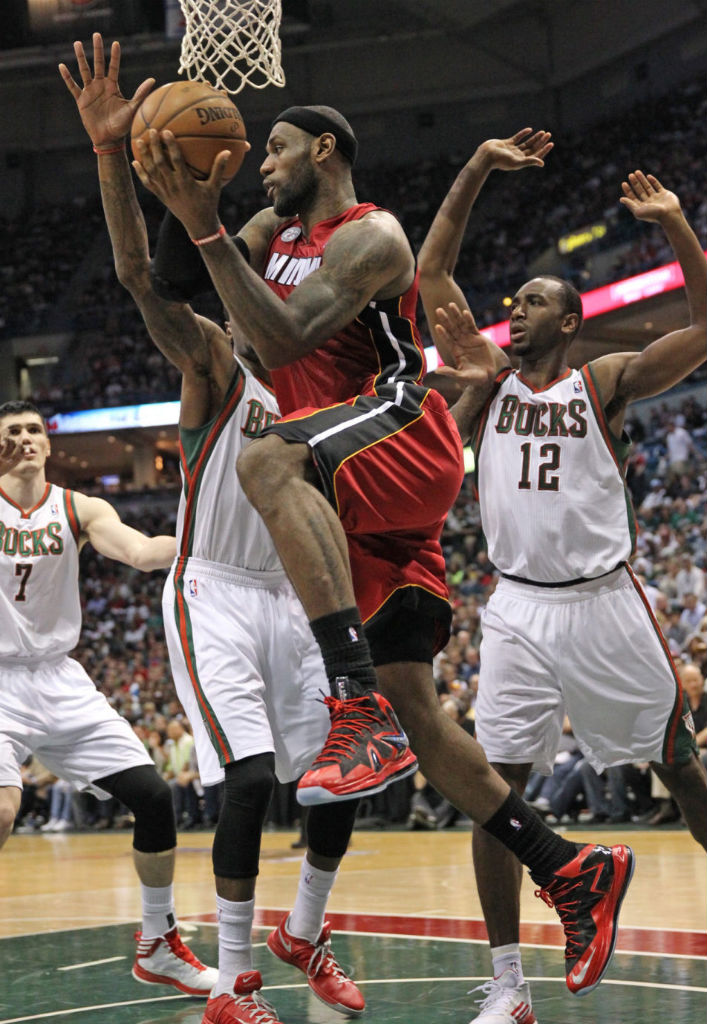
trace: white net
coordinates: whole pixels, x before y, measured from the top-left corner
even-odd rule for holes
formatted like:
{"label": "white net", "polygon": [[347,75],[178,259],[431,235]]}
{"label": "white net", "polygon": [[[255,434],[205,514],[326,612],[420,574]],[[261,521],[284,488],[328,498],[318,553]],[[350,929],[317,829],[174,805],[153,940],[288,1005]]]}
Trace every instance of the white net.
{"label": "white net", "polygon": [[179,72],[185,73],[190,80],[205,81],[232,94],[238,93],[247,85],[260,90],[270,84],[284,86],[285,78],[281,65],[281,45],[279,33],[282,12],[280,0],[179,0],[186,24],[182,42]]}

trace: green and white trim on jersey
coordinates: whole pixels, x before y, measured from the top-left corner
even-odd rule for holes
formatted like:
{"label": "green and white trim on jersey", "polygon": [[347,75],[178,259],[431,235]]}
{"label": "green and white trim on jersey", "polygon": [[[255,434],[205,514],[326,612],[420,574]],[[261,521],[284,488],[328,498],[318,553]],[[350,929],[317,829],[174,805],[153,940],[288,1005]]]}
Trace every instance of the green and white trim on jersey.
{"label": "green and white trim on jersey", "polygon": [[692,756],[698,754],[691,711],[666,640],[643,590],[631,567],[626,564],[626,568],[634,587],[644,606],[653,631],[661,646],[671,674],[675,682],[675,700],[666,727],[663,747],[662,764],[685,764]]}
{"label": "green and white trim on jersey", "polygon": [[626,435],[619,439],[611,430],[605,415],[603,402],[591,363],[586,363],[580,371],[593,410],[604,440],[623,481],[629,532],[631,540],[631,555],[635,554],[637,534],[637,526],[631,496],[625,481],[625,469],[631,446],[631,439]]}
{"label": "green and white trim on jersey", "polygon": [[196,522],[198,499],[210,457],[214,451],[218,440],[242,399],[245,385],[245,373],[237,362],[236,368],[222,408],[214,419],[200,428],[186,430],[180,427],[180,456],[183,475],[183,491],[186,504],[178,557],[174,570],[175,604],[174,610],[185,664],[201,711],[202,719],[222,763],[230,763],[233,759],[233,752],[200,683],[189,611],[184,595],[186,561],[191,552]]}
{"label": "green and white trim on jersey", "polygon": [[183,527],[179,545],[179,557],[184,558],[191,554],[199,494],[209,459],[213,453],[217,442],[228,422],[238,406],[243,395],[245,383],[245,373],[237,362],[236,369],[221,410],[214,419],[200,428],[190,429],[180,428],[180,458],[183,475],[183,491],[186,503]]}

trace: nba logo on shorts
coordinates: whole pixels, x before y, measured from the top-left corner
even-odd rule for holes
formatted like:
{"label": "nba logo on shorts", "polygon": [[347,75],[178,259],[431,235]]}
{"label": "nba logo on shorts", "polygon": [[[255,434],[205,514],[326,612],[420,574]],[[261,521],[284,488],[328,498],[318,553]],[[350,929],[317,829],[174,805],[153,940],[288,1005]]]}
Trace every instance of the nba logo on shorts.
{"label": "nba logo on shorts", "polygon": [[579,394],[583,393],[583,385],[581,380],[578,380],[573,383],[573,387],[574,393]]}
{"label": "nba logo on shorts", "polygon": [[196,578],[191,578],[193,579],[188,580],[189,588],[189,592],[191,597],[198,597],[198,583]]}

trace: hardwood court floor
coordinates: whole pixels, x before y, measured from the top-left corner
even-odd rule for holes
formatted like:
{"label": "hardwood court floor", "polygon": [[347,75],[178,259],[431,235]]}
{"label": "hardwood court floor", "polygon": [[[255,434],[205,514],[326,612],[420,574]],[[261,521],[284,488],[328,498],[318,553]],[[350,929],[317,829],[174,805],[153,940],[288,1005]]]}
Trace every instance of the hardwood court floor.
{"label": "hardwood court floor", "polygon": [[[45,1020],[78,1024],[200,1024],[204,1004],[160,987],[140,985],[130,977],[134,930],[139,919],[139,894],[132,868],[130,833],[12,837],[0,856],[0,1024]],[[488,979],[488,953],[470,862],[470,832],[457,829],[438,833],[357,831],[330,903],[337,955],[357,976],[369,1004],[365,1019],[374,1024],[468,1024],[484,994],[468,992]],[[533,884],[526,878],[521,892],[525,973],[532,983],[533,1005],[539,1024],[599,1024],[639,1020],[643,1024],[703,1024],[707,1016],[707,939],[705,935],[707,880],[704,857],[685,831],[626,832],[638,857],[635,877],[625,901],[615,959],[602,986],[582,1000],[570,995],[564,984],[562,934],[553,912],[533,896]],[[274,959],[264,946],[265,936],[292,902],[302,853],[291,849],[292,832],[265,834],[255,932],[255,966],[262,971],[267,992],[284,1024],[332,1024],[343,1019],[313,998],[300,973]],[[211,834],[181,833],[176,884],[177,908],[187,938],[204,961],[216,963],[216,934],[210,854]],[[615,833],[572,832],[575,841],[618,841]]]}

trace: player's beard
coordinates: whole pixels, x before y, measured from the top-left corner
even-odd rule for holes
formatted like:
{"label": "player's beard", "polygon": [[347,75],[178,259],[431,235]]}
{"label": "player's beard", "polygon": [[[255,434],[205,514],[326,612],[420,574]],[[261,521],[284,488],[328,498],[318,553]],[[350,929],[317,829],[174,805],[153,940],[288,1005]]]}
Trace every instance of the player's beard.
{"label": "player's beard", "polygon": [[314,170],[310,164],[303,161],[299,168],[286,185],[279,186],[273,204],[273,210],[278,217],[292,217],[304,214],[311,206],[316,198],[317,190],[317,180]]}

